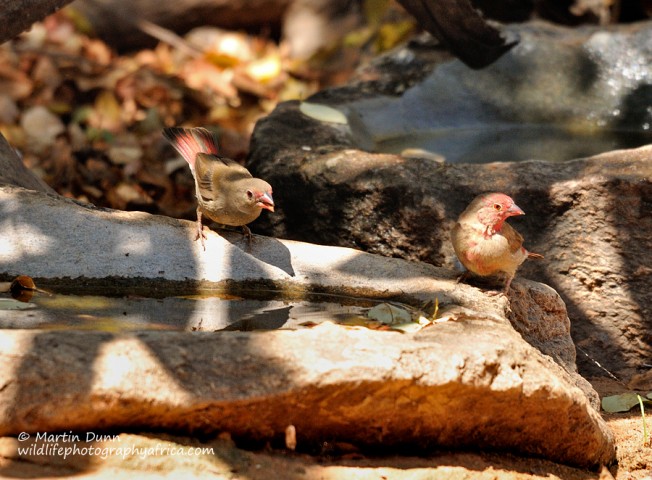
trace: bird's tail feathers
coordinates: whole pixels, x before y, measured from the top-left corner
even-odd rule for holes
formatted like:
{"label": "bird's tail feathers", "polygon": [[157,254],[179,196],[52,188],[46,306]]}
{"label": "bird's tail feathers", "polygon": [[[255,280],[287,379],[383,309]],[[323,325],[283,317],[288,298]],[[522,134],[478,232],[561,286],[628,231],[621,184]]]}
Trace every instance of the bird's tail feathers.
{"label": "bird's tail feathers", "polygon": [[543,259],[544,257],[543,255],[536,253],[532,252],[528,252],[528,258],[531,259]]}
{"label": "bird's tail feathers", "polygon": [[197,154],[201,153],[218,155],[219,151],[216,136],[205,128],[193,128],[189,129],[177,127],[163,129],[163,135],[175,148],[183,157],[194,171]]}

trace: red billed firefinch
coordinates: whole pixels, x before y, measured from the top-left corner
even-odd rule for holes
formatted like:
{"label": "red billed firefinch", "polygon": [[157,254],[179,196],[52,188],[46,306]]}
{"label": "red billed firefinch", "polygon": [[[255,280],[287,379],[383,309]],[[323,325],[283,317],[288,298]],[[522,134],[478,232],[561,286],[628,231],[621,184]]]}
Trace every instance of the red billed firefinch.
{"label": "red billed firefinch", "polygon": [[507,278],[504,289],[504,294],[508,292],[512,280],[518,267],[528,258],[543,258],[543,256],[535,253],[528,252],[523,246],[523,237],[505,221],[509,216],[524,215],[524,211],[514,203],[513,199],[502,193],[486,193],[477,196],[460,216],[451,233],[452,242],[456,255],[467,270],[460,278],[466,278],[470,273],[480,276],[488,276],[501,273],[505,274]]}
{"label": "red billed firefinch", "polygon": [[201,246],[205,249],[202,221],[202,213],[221,225],[241,226],[246,237],[251,241],[251,232],[246,225],[258,218],[263,208],[274,212],[274,202],[272,196],[272,187],[262,179],[254,178],[245,167],[232,160],[218,155],[219,151],[216,137],[205,128],[165,128],[162,133],[188,163],[194,178],[198,204],[197,211],[197,239],[201,239]]}

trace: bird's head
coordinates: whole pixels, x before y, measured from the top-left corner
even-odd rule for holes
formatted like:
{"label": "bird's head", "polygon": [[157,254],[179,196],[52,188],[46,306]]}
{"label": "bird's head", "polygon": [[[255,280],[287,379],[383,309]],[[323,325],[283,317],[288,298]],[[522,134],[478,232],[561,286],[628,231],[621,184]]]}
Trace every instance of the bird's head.
{"label": "bird's head", "polygon": [[477,202],[477,218],[483,225],[490,226],[495,231],[500,231],[504,222],[508,217],[526,214],[521,208],[516,205],[511,197],[502,193],[489,193],[478,196],[474,202]]}
{"label": "bird's head", "polygon": [[265,181],[258,179],[253,179],[252,184],[247,188],[245,193],[247,204],[257,208],[264,209],[274,212],[275,204],[272,195],[272,187]]}

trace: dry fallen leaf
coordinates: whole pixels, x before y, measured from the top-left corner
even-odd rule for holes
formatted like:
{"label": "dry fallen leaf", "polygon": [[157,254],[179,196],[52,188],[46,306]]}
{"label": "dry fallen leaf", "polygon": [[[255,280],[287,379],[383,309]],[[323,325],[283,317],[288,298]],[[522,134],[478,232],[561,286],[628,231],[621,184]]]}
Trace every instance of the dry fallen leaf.
{"label": "dry fallen leaf", "polygon": [[348,120],[344,114],[338,110],[332,107],[315,103],[301,102],[300,107],[300,111],[305,115],[318,121],[339,124],[347,124]]}
{"label": "dry fallen leaf", "polygon": [[65,126],[59,117],[53,114],[45,106],[36,106],[26,110],[21,117],[21,125],[29,139],[29,146],[30,150],[38,153],[43,152],[51,147],[54,143],[56,137],[65,131]]}
{"label": "dry fallen leaf", "polygon": [[32,278],[26,275],[20,275],[13,280],[11,284],[11,288],[12,292],[18,290],[22,289],[31,290],[35,290],[36,286]]}

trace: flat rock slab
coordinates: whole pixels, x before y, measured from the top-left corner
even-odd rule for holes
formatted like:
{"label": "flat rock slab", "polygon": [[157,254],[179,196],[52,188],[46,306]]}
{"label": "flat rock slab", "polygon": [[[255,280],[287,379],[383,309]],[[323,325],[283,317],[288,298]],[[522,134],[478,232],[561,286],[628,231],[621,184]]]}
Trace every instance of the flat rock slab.
{"label": "flat rock slab", "polygon": [[476,288],[455,282],[453,272],[430,265],[378,256],[346,248],[321,246],[256,236],[251,246],[239,234],[208,233],[206,252],[194,240],[193,223],[136,212],[100,210],[56,196],[15,187],[1,187],[0,192],[0,273],[7,278],[23,273],[42,280],[106,284],[122,282],[213,287],[235,292],[241,285],[273,287],[291,293],[317,291],[400,299],[416,303],[437,298],[451,320],[425,329],[417,335],[349,329],[328,323],[310,330],[257,332],[143,332],[121,335],[102,332],[19,330],[0,330],[0,434],[78,430],[160,429],[205,434],[227,431],[236,437],[257,440],[279,440],[288,425],[295,425],[300,442],[346,441],[369,447],[412,447],[427,450],[438,446],[506,449],[580,466],[610,463],[614,458],[613,437],[593,406],[596,394],[576,372],[565,307],[554,290],[534,282],[517,280],[509,297],[489,297]]}
{"label": "flat rock slab", "polygon": [[418,335],[346,329],[329,323],[311,330],[256,333],[237,332],[200,334],[147,332],[128,335],[81,332],[1,331],[0,337],[2,364],[9,366],[0,373],[0,435],[22,432],[149,429],[210,434],[227,431],[236,438],[260,440],[281,440],[288,425],[294,425],[300,442],[316,445],[322,442],[344,441],[368,447],[420,449],[423,453],[437,447],[491,448],[541,456],[559,462],[585,467],[612,462],[615,452],[611,435],[582,392],[569,382],[560,367],[521,339],[511,327],[483,318],[439,324]]}

